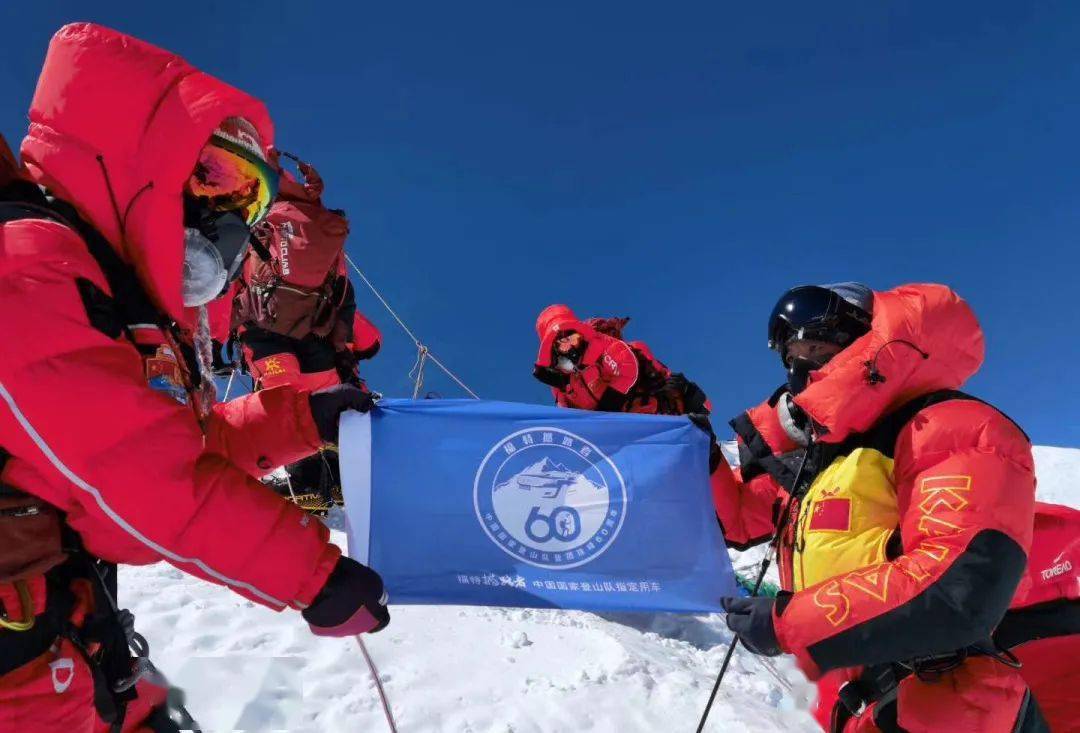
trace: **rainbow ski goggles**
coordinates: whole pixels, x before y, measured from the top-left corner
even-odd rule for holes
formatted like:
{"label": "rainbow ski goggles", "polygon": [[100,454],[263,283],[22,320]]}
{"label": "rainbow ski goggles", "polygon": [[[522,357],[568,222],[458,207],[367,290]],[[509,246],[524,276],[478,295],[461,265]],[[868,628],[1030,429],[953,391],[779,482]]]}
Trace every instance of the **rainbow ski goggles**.
{"label": "rainbow ski goggles", "polygon": [[278,192],[279,174],[263,160],[254,157],[241,146],[215,135],[202,149],[187,186],[187,192],[199,199],[212,211],[235,211],[243,217],[248,226],[252,226],[265,218]]}

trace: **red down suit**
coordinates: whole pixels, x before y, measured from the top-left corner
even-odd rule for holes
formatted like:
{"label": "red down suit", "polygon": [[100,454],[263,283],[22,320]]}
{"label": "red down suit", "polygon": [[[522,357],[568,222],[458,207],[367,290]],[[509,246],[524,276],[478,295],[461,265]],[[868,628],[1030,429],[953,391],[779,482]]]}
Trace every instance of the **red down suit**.
{"label": "red down suit", "polygon": [[[1046,672],[1049,659],[1038,647],[1047,638],[1060,649],[1077,650],[1077,563],[1059,573],[1042,571],[1077,554],[1078,513],[1063,507],[1036,507],[1033,457],[1027,435],[997,409],[955,390],[982,365],[984,350],[983,333],[966,302],[941,285],[910,285],[875,294],[872,329],[816,372],[794,401],[814,423],[816,439],[807,450],[782,425],[777,408],[782,393],[731,421],[739,438],[740,468],[733,473],[724,463],[713,475],[714,502],[730,546],[744,547],[771,539],[779,526],[779,565],[783,591],[773,613],[779,644],[811,679],[820,680],[822,722],[838,730],[997,732],[1043,729],[1036,706],[1057,730],[1076,730],[1077,686]],[[856,691],[869,708],[855,716],[834,697],[842,686],[846,695]],[[1027,663],[1019,670],[998,647],[1010,648]],[[888,677],[899,684],[877,685]]]}
{"label": "red down suit", "polygon": [[[0,446],[11,454],[0,476],[2,482],[57,506],[90,553],[110,562],[140,564],[164,561],[273,609],[305,608],[321,589],[340,554],[324,527],[256,481],[257,475],[315,452],[322,445],[304,393],[283,386],[215,407],[203,426],[191,408],[148,386],[148,365],[128,334],[160,330],[153,324],[129,324],[123,336],[102,332],[88,308],[87,291],[115,296],[83,239],[71,228],[42,218],[7,222],[0,229],[0,328]],[[227,117],[240,116],[254,124],[266,144],[273,138],[271,124],[263,104],[161,49],[93,24],[72,24],[60,30],[52,39],[30,111],[30,127],[20,151],[29,177],[75,208],[133,270],[160,314],[183,330],[194,327],[194,315],[182,302],[183,231],[181,190],[212,131]],[[66,696],[50,694],[58,709],[49,712],[36,697],[33,730],[49,730],[49,719],[66,731],[84,730],[79,710],[91,708],[74,683]],[[18,691],[16,681],[0,679],[0,703],[10,703]],[[7,608],[18,608],[17,599],[0,596]],[[34,600],[35,611],[45,606],[40,592]],[[214,306],[229,308],[228,298]]]}
{"label": "red down suit", "polygon": [[[654,356],[650,348],[641,341],[625,341],[621,339],[621,329],[628,319],[599,319],[579,320],[569,307],[557,303],[544,309],[535,324],[540,344],[533,375],[550,386],[557,406],[591,410],[656,414],[684,414],[688,412],[708,413],[709,405],[703,392],[680,375],[676,375]],[[556,341],[570,334],[580,335],[584,345],[574,370],[567,374],[557,369]]]}
{"label": "red down suit", "polygon": [[280,154],[272,150],[272,158],[280,172],[280,190],[265,221],[255,230],[269,257],[249,256],[234,301],[233,317],[248,368],[261,389],[286,384],[313,391],[357,379],[357,361],[373,358],[381,346],[381,335],[377,327],[356,309],[354,292],[347,273],[344,247],[350,228],[344,211],[326,208],[322,200],[324,181],[313,166],[303,161],[296,162],[303,182],[279,165]]}

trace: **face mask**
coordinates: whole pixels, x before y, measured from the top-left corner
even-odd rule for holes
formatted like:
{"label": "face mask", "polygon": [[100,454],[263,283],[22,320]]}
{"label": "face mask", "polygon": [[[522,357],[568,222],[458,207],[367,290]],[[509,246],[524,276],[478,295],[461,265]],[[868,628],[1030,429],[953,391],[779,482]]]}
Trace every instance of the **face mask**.
{"label": "face mask", "polygon": [[788,383],[791,394],[796,395],[802,392],[808,384],[809,378],[811,372],[821,368],[824,364],[816,361],[800,357],[790,359],[788,370]]}
{"label": "face mask", "polygon": [[185,223],[195,223],[185,227],[185,255],[183,277],[183,293],[185,307],[201,306],[222,295],[230,282],[239,274],[251,235],[248,227],[240,215],[234,212],[227,212],[218,214],[203,212],[201,216],[185,216]]}
{"label": "face mask", "polygon": [[575,362],[566,356],[558,356],[556,363],[556,369],[565,373],[571,373],[575,371]]}
{"label": "face mask", "polygon": [[218,296],[228,283],[228,273],[220,253],[210,240],[197,229],[185,227],[185,256],[183,268],[183,293],[184,305],[188,307],[196,307],[204,305]]}

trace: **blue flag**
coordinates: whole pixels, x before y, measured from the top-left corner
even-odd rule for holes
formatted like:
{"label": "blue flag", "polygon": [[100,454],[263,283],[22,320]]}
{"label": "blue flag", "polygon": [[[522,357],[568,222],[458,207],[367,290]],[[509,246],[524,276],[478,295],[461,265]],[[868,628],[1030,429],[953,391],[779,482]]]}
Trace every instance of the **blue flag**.
{"label": "blue flag", "polygon": [[342,421],[340,452],[351,556],[373,567],[383,576],[393,603],[480,605],[603,610],[703,612],[719,611],[719,598],[737,593],[732,570],[712,505],[708,476],[708,438],[684,417],[592,412],[523,404],[469,400],[385,400],[369,415],[348,414]]}

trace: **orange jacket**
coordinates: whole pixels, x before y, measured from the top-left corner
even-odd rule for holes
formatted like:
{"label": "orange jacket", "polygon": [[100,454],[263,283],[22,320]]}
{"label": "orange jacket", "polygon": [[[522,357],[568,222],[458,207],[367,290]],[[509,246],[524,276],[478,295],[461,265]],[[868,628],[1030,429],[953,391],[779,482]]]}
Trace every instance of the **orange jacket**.
{"label": "orange jacket", "polygon": [[[784,595],[776,605],[775,626],[780,645],[813,680],[828,671],[951,653],[988,638],[1006,612],[1023,579],[1032,533],[1035,482],[1030,446],[1024,433],[1004,415],[982,402],[951,393],[976,371],[983,359],[983,335],[968,305],[944,285],[909,285],[875,295],[872,329],[811,376],[809,386],[793,400],[815,424],[816,443],[807,452],[781,427],[775,397],[732,421],[740,440],[741,467],[736,474],[723,464],[713,476],[714,501],[729,543],[743,546],[770,539],[777,523],[782,525],[779,560]],[[966,725],[977,718],[932,717],[935,730],[976,730]],[[901,707],[901,726],[923,731],[918,717],[927,705]],[[798,486],[793,481],[805,456],[806,466]],[[948,720],[968,721],[956,729]],[[994,708],[1000,721],[1010,716]]]}

